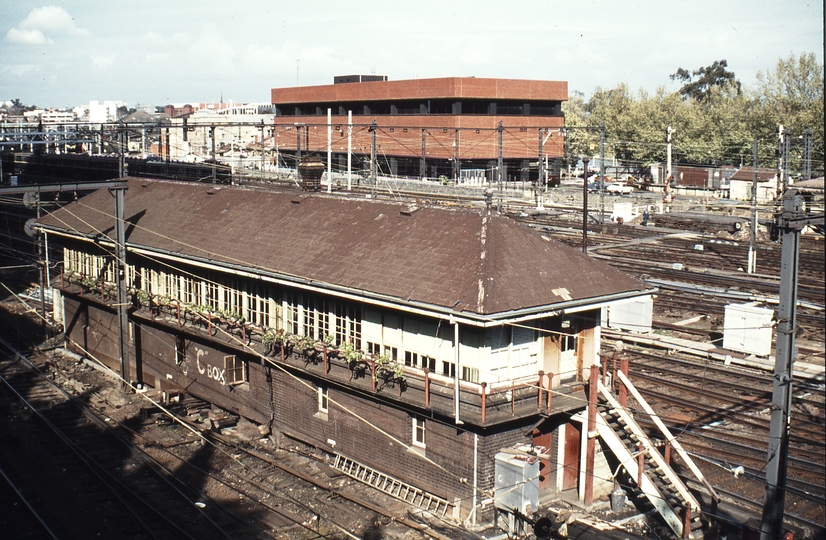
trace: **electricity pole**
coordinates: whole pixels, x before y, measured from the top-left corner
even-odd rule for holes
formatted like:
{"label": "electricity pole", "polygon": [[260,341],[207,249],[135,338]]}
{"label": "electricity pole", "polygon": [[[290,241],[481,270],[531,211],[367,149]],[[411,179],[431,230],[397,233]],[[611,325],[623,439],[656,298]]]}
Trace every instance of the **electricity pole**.
{"label": "electricity pole", "polygon": [[762,517],[761,540],[779,540],[783,532],[783,523],[786,486],[794,360],[796,356],[795,342],[798,271],[799,242],[801,230],[807,225],[824,224],[824,216],[806,216],[804,197],[795,189],[784,191],[782,213],[776,218],[775,227],[782,233],[781,274],[777,320],[777,331],[770,428],[768,444],[766,471],[766,485]]}
{"label": "electricity pole", "polygon": [[[119,340],[118,338],[120,368],[123,387],[129,385],[128,346],[128,337],[127,286],[126,282],[127,276],[124,216],[125,195],[126,188],[124,183],[124,187],[111,188],[110,192],[115,196],[115,242],[116,254],[114,263],[116,272],[117,288],[117,307]],[[126,179],[125,152],[126,134],[122,127],[119,131],[120,163],[120,180]]]}
{"label": "electricity pole", "polygon": [[498,160],[497,164],[498,174],[499,202],[498,200],[497,210],[501,213],[502,207],[503,174],[504,176],[503,165],[503,134],[504,128],[502,122],[500,121],[497,128],[498,136]]}
{"label": "electricity pole", "polygon": [[812,145],[812,129],[807,127],[804,131],[803,140],[803,180],[811,180],[811,167]]}
{"label": "electricity pole", "polygon": [[584,171],[583,178],[583,222],[582,251],[587,254],[587,242],[588,210],[588,190],[587,186],[588,182],[588,167],[589,161],[588,157],[582,157]]}
{"label": "electricity pole", "polygon": [[376,142],[377,123],[374,119],[368,131],[371,133],[371,158],[370,169],[372,184],[372,197],[375,198],[376,193],[377,175],[376,166],[377,162],[376,153],[377,149]]}
{"label": "electricity pole", "polygon": [[605,178],[605,126],[603,122],[600,126],[600,223],[604,225],[604,200]]}
{"label": "electricity pole", "polygon": [[751,202],[752,218],[750,236],[749,252],[748,256],[747,273],[750,274],[756,272],[756,235],[758,223],[757,216],[757,196],[758,174],[758,140],[754,138],[753,145],[753,177]]}

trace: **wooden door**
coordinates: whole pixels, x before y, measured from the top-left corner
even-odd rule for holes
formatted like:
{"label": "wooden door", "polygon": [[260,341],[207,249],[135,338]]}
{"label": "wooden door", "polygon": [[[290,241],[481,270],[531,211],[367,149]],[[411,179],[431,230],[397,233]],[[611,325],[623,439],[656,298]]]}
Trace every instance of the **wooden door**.
{"label": "wooden door", "polygon": [[[533,444],[537,451],[542,454],[547,455],[551,453],[552,433],[548,432],[543,433],[540,429],[535,429],[533,433]],[[539,483],[539,489],[543,490],[551,487],[550,482],[551,463],[549,459],[545,458],[540,458]]]}
{"label": "wooden door", "polygon": [[581,424],[570,422],[565,427],[564,455],[563,468],[562,490],[576,489],[579,475],[580,448],[581,432]]}

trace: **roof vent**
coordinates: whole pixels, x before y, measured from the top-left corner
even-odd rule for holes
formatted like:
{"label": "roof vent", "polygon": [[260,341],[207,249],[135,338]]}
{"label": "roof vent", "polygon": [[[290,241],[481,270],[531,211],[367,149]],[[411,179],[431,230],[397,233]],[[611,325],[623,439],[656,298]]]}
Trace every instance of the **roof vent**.
{"label": "roof vent", "polygon": [[420,209],[416,206],[414,205],[400,211],[400,214],[404,216],[410,216],[414,213]]}
{"label": "roof vent", "polygon": [[215,192],[210,190],[205,193],[209,196],[211,196],[215,195]]}
{"label": "roof vent", "polygon": [[299,199],[292,199],[291,202],[293,204],[300,205],[302,201]]}

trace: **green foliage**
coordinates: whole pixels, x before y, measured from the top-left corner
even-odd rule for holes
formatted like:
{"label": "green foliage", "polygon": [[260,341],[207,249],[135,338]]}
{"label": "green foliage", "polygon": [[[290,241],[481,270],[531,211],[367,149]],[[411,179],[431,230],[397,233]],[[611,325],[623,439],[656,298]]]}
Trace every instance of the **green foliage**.
{"label": "green foliage", "polygon": [[[813,130],[813,177],[822,174],[824,132],[823,111],[823,66],[812,53],[780,59],[774,70],[758,73],[756,89],[743,88],[723,60],[693,71],[679,69],[671,78],[685,83],[677,92],[669,92],[662,86],[652,93],[642,91],[634,92],[624,83],[612,88],[597,88],[587,102],[579,93],[573,93],[562,107],[567,128],[566,155],[573,165],[582,155],[599,156],[599,127],[605,125],[605,154],[608,161],[615,158],[625,164],[638,166],[643,174],[650,164],[665,162],[666,156],[666,130],[670,125],[674,132],[672,139],[673,162],[703,165],[751,165],[754,139],[759,141],[759,166],[776,166],[777,131],[780,124],[788,128],[797,142],[805,127]],[[792,172],[800,168],[799,152],[792,152]]]}
{"label": "green foliage", "polygon": [[358,361],[362,359],[362,352],[354,347],[353,343],[347,342],[341,345],[338,350],[341,357],[351,364]]}
{"label": "green foliage", "polygon": [[723,60],[713,62],[711,66],[702,67],[689,73],[690,72],[680,67],[675,73],[670,75],[671,80],[678,80],[685,83],[678,92],[685,97],[697,101],[706,102],[713,88],[731,85],[736,88],[739,94],[741,83],[737,81],[734,73],[727,70],[727,62],[724,58]]}

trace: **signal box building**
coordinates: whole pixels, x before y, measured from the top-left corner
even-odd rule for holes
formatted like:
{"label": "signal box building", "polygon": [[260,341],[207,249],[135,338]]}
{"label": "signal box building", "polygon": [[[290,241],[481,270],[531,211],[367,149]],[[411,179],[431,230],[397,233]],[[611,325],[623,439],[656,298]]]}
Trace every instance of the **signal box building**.
{"label": "signal box building", "polygon": [[[503,161],[503,180],[537,180],[538,160],[548,160],[548,170],[557,177],[563,150],[562,130],[564,122],[561,106],[568,96],[567,82],[551,81],[457,77],[390,81],[384,76],[355,76],[335,77],[335,84],[272,89],[271,98],[276,114],[271,143],[283,153],[292,153],[300,157],[308,152],[326,153],[329,145],[336,165],[340,170],[346,166],[348,127],[348,114],[352,113],[353,126],[351,147],[358,167],[369,170],[373,131],[377,131],[376,155],[380,170],[386,174],[414,177],[462,177],[462,170],[499,180],[496,174],[500,153]],[[328,108],[331,115],[332,137],[328,140],[327,127]]]}
{"label": "signal box building", "polygon": [[[127,379],[170,392],[194,396],[328,453],[333,463],[403,484],[421,496],[412,502],[437,513],[477,523],[492,520],[495,453],[517,444],[533,444],[540,452],[540,491],[543,497],[578,487],[583,430],[570,417],[585,408],[584,378],[600,352],[600,309],[652,294],[643,284],[487,207],[446,208],[237,187],[179,183],[131,178],[125,196],[126,248],[125,275],[129,294]],[[63,250],[63,273],[55,283],[68,349],[100,361],[119,372],[113,196],[101,189],[39,220],[38,227]]]}

